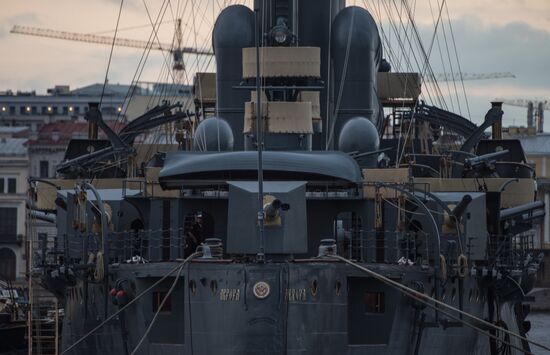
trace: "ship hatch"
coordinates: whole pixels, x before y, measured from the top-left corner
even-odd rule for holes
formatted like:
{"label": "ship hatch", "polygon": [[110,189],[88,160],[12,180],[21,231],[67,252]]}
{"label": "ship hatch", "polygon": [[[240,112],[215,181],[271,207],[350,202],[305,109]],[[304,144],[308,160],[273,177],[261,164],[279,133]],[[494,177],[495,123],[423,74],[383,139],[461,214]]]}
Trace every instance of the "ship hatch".
{"label": "ship hatch", "polygon": [[[397,296],[395,291],[377,280],[371,278],[361,277],[348,277],[348,284],[349,289],[348,296],[348,345],[384,345],[388,344],[393,324],[397,300]],[[376,327],[371,326],[376,323]]]}

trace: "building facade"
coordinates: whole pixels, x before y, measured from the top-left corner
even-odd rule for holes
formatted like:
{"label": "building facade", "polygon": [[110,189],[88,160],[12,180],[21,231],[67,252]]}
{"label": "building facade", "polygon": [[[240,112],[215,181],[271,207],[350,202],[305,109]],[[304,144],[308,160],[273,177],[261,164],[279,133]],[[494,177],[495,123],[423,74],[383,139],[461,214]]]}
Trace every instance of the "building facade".
{"label": "building facade", "polygon": [[542,223],[538,224],[537,238],[534,246],[544,254],[544,262],[539,272],[538,282],[539,286],[550,287],[550,134],[546,133],[541,134],[528,134],[518,137],[526,154],[527,162],[533,166],[535,170],[537,179],[537,198],[545,203],[545,215]]}
{"label": "building facade", "polygon": [[[107,85],[103,93],[103,84],[94,84],[78,89],[70,90],[69,86],[58,86],[48,90],[48,94],[44,95],[37,94],[33,91],[29,92],[17,92],[7,91],[0,93],[0,126],[9,126],[13,127],[24,126],[29,127],[32,133],[37,132],[43,124],[59,122],[70,122],[82,119],[88,110],[89,103],[101,101],[102,113],[105,119],[125,119],[124,112],[124,102],[131,87],[127,85]],[[142,94],[142,88],[136,87],[134,93],[138,95]]]}
{"label": "building facade", "polygon": [[[22,280],[25,275],[25,247],[26,234],[32,234],[35,240],[47,240],[57,232],[54,224],[34,218],[30,220],[27,216],[26,205],[28,178],[56,178],[56,166],[63,161],[70,139],[88,138],[88,124],[84,118],[89,109],[89,103],[101,103],[101,111],[104,120],[116,131],[122,128],[124,124],[167,99],[172,102],[179,101],[185,104],[191,95],[191,87],[187,85],[166,84],[162,85],[155,84],[147,87],[113,84],[93,84],[73,90],[67,85],[56,86],[48,90],[47,94],[38,94],[34,91],[28,92],[16,92],[10,91],[0,92],[0,276],[13,280]],[[100,130],[99,138],[106,139],[105,135]]]}
{"label": "building facade", "polygon": [[27,140],[23,138],[5,138],[0,138],[0,277],[14,281],[22,281],[25,276],[25,249],[24,244],[26,229],[26,216],[27,184],[29,162],[26,144]]}

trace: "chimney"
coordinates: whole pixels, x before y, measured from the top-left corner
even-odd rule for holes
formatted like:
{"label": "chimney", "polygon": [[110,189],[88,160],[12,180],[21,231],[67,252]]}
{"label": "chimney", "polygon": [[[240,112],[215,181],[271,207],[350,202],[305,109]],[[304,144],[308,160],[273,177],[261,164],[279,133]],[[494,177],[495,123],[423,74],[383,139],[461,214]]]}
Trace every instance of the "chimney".
{"label": "chimney", "polygon": [[544,129],[544,102],[539,102],[537,106],[537,115],[538,119],[537,126],[537,133],[543,133]]}
{"label": "chimney", "polygon": [[533,102],[529,101],[527,107],[527,127],[533,127],[535,126],[534,121],[534,107]]}
{"label": "chimney", "polygon": [[52,137],[51,135],[52,141],[56,142],[59,141],[60,137],[60,133],[58,129],[57,128],[52,131]]}
{"label": "chimney", "polygon": [[88,121],[88,139],[98,139],[98,123],[101,119],[101,113],[99,109],[99,103],[95,102],[91,102],[89,105],[89,109],[84,118]]}
{"label": "chimney", "polygon": [[[495,122],[492,127],[492,139],[494,140],[498,140],[502,139],[502,118],[501,118]],[[492,106],[492,108],[499,108],[502,112],[502,102],[498,102],[494,101],[496,102],[491,102]]]}

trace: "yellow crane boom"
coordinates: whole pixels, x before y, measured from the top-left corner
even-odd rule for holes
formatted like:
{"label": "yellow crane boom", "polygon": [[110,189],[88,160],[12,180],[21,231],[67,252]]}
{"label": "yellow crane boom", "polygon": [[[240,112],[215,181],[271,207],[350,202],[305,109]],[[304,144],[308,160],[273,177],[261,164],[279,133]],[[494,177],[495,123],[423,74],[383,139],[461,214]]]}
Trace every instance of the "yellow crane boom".
{"label": "yellow crane boom", "polygon": [[[11,30],[10,33],[27,35],[66,40],[109,45],[113,45],[113,38],[108,36],[62,31],[41,28],[15,25]],[[173,52],[177,51],[181,53],[208,55],[213,55],[212,51],[205,51],[190,47],[184,47],[175,49],[174,50],[170,44],[161,44],[153,42],[152,43],[140,40],[120,38],[116,38],[114,44],[117,46],[136,48],[148,48]]]}
{"label": "yellow crane boom", "polygon": [[[498,79],[509,78],[515,78],[514,74],[510,72],[494,72],[492,73],[439,73],[435,74],[435,81],[442,82],[455,80],[460,81],[461,79],[465,81],[476,80]],[[433,81],[433,79],[428,77],[425,81]]]}

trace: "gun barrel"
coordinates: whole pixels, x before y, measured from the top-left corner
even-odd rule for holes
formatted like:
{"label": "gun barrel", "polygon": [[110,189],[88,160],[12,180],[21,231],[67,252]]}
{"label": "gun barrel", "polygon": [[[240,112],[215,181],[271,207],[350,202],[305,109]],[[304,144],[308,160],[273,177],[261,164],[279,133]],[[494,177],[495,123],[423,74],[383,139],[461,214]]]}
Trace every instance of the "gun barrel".
{"label": "gun barrel", "polygon": [[527,213],[534,212],[539,209],[544,208],[545,205],[543,201],[536,201],[514,207],[501,210],[500,215],[500,219],[501,221],[509,219],[520,216]]}

